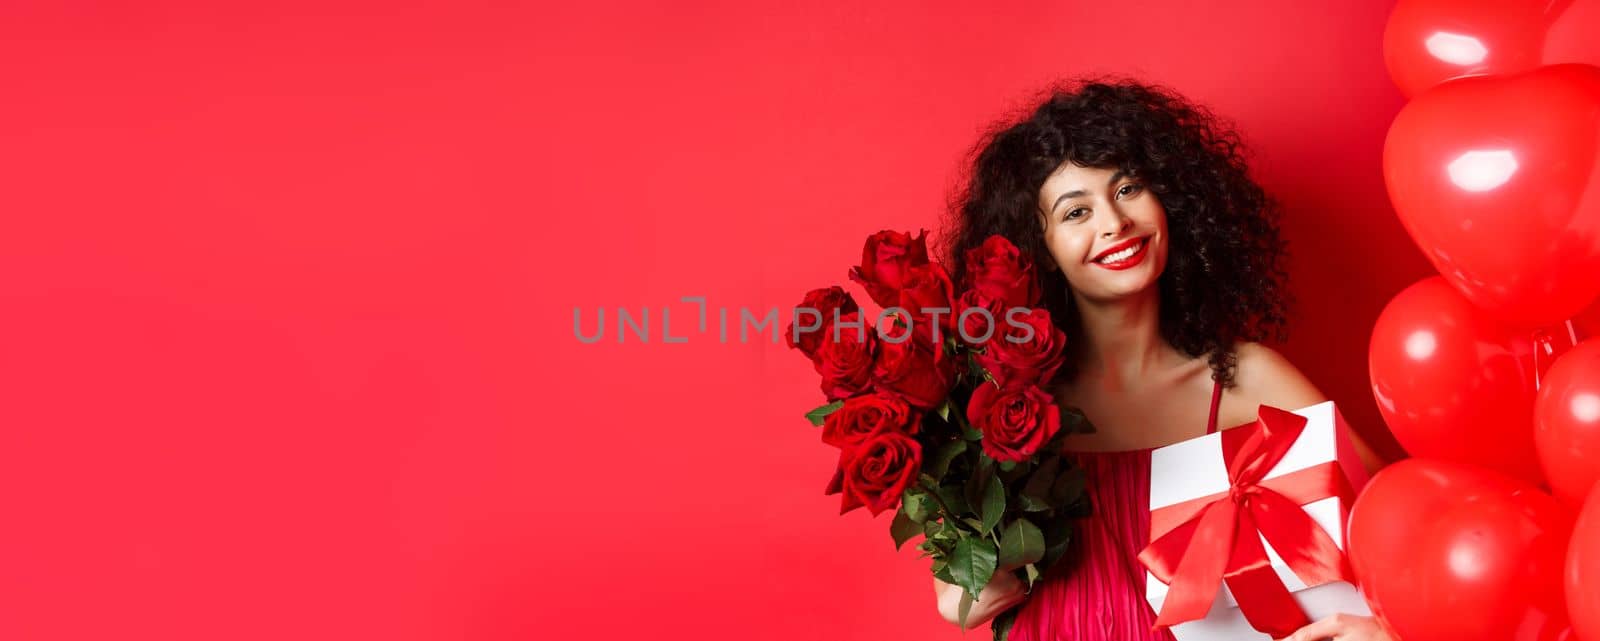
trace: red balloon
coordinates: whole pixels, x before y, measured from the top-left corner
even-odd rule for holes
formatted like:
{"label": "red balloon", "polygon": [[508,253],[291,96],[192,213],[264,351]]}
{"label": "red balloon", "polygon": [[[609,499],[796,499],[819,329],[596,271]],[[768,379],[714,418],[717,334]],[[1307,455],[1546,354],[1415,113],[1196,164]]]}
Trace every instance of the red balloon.
{"label": "red balloon", "polygon": [[1361,583],[1363,591],[1378,615],[1383,603],[1393,600],[1388,590],[1394,586],[1414,584],[1412,557],[1414,550],[1411,543],[1421,540],[1437,517],[1454,501],[1467,494],[1461,479],[1436,469],[1439,465],[1427,459],[1406,459],[1382,469],[1370,479],[1353,506],[1349,517],[1347,554]]}
{"label": "red balloon", "polygon": [[1600,67],[1572,64],[1549,66],[1521,74],[1461,78],[1440,85],[1409,102],[1396,117],[1385,143],[1383,165],[1390,199],[1407,231],[1440,273],[1475,304],[1508,324],[1530,328],[1560,323],[1587,307],[1600,293],[1600,193]]}
{"label": "red balloon", "polygon": [[1448,79],[1471,75],[1512,73],[1533,69],[1540,64],[1547,24],[1556,12],[1548,4],[1519,0],[1401,0],[1392,11],[1385,28],[1383,43],[1384,58],[1391,78],[1406,97],[1413,97]]}
{"label": "red balloon", "polygon": [[1571,519],[1557,501],[1528,484],[1488,470],[1437,460],[1409,459],[1393,465],[1375,475],[1351,511],[1349,553],[1362,586],[1377,615],[1404,641],[1557,641],[1571,635],[1562,581]]}
{"label": "red balloon", "polygon": [[1600,641],[1600,491],[1592,491],[1576,520],[1566,561],[1565,586],[1566,603],[1577,638],[1583,641]]}
{"label": "red balloon", "polygon": [[1535,444],[1544,473],[1557,497],[1573,506],[1581,505],[1600,475],[1600,339],[1589,339],[1558,358],[1543,379],[1535,401]]}
{"label": "red balloon", "polygon": [[1580,341],[1595,336],[1600,336],[1600,300],[1586,310],[1571,319],[1572,328]]}
{"label": "red balloon", "polygon": [[1553,21],[1546,31],[1542,60],[1544,64],[1577,63],[1600,65],[1600,39],[1594,36],[1600,21],[1600,0],[1557,0],[1551,5]]}
{"label": "red balloon", "polygon": [[1484,315],[1437,275],[1418,282],[1397,294],[1381,313],[1373,329],[1369,350],[1369,372],[1373,393],[1383,417],[1400,444],[1412,455],[1482,465],[1538,484],[1542,479],[1532,434],[1535,366],[1531,336],[1505,328]]}

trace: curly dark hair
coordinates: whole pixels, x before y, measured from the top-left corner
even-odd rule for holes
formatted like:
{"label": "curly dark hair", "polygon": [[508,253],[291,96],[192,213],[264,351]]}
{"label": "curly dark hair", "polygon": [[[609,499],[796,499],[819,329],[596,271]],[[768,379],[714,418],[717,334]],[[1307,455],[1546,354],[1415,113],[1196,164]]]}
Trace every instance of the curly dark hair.
{"label": "curly dark hair", "polygon": [[[1042,288],[1044,305],[1073,346],[1078,344],[1078,317],[1063,272],[1042,267],[1053,260],[1044,241],[1038,195],[1045,179],[1067,161],[1086,167],[1122,169],[1138,177],[1165,207],[1170,237],[1168,263],[1159,280],[1161,334],[1170,344],[1194,358],[1207,354],[1214,381],[1233,386],[1236,341],[1282,340],[1286,334],[1285,244],[1279,234],[1277,205],[1247,174],[1243,145],[1237,133],[1220,118],[1167,88],[1128,79],[1072,79],[1052,86],[1020,117],[994,123],[968,153],[970,173],[951,197],[942,252],[959,290],[967,286],[965,253],[993,234],[1001,234],[1034,259]],[[1056,379],[1073,376],[1074,355]]]}

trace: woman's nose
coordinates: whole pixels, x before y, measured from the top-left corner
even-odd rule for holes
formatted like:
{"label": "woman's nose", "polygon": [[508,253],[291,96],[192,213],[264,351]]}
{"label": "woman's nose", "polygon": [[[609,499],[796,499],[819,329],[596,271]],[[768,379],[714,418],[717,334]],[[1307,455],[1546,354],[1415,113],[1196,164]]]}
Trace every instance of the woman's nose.
{"label": "woman's nose", "polygon": [[1131,219],[1113,208],[1111,216],[1104,217],[1106,221],[1101,230],[1102,236],[1106,238],[1114,238],[1131,225]]}

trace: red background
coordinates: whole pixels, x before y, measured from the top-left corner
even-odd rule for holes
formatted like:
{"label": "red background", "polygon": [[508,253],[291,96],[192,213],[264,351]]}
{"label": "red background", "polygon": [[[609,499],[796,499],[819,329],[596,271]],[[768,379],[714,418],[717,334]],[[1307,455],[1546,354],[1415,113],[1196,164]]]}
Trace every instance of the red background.
{"label": "red background", "polygon": [[[843,283],[866,235],[880,229],[935,228],[962,154],[982,127],[1053,78],[1084,72],[1122,72],[1170,85],[1236,122],[1254,149],[1257,177],[1284,204],[1298,307],[1285,353],[1345,408],[1351,422],[1392,453],[1365,384],[1366,336],[1388,296],[1430,272],[1388,206],[1378,165],[1383,135],[1402,102],[1381,64],[1380,38],[1390,2],[1257,2],[859,3],[758,2],[524,6],[504,2],[283,4],[219,9],[212,3],[7,3],[0,7],[0,436],[0,638],[9,639],[956,639],[960,634],[936,615],[924,558],[891,548],[886,516],[837,515],[837,498],[821,494],[835,460],[800,414],[821,402],[809,364],[780,345],[693,332],[691,296],[706,296],[713,311],[793,306],[809,288]],[[652,342],[579,344],[572,313],[651,308]],[[660,343],[662,307],[688,344]]]}

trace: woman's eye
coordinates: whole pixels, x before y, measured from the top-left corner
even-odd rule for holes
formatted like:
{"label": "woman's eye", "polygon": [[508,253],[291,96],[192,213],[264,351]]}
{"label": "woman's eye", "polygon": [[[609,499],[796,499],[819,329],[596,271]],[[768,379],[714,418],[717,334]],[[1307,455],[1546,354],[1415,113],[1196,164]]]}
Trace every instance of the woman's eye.
{"label": "woman's eye", "polygon": [[1088,210],[1084,208],[1077,208],[1069,211],[1063,218],[1064,221],[1070,221],[1075,220],[1087,215]]}
{"label": "woman's eye", "polygon": [[1125,195],[1138,192],[1142,187],[1139,185],[1134,183],[1125,184],[1119,191],[1119,195]]}

